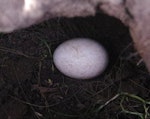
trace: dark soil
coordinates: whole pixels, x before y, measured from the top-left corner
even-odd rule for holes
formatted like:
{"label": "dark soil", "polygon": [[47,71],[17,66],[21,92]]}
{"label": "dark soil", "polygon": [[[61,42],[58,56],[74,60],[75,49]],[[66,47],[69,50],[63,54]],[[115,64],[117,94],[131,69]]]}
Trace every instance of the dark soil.
{"label": "dark soil", "polygon": [[[149,75],[141,59],[136,51],[134,50],[132,40],[129,33],[128,28],[123,25],[120,21],[114,18],[106,16],[102,14],[98,14],[94,17],[80,18],[65,19],[67,18],[56,18],[34,26],[8,34],[0,34],[0,119],[139,119],[138,113],[143,114],[149,114],[149,112],[144,112],[144,103],[137,99],[141,98],[145,101],[149,101],[150,93],[149,83],[150,85]],[[56,47],[65,40],[78,37],[84,37],[96,40],[105,46],[109,55],[109,65],[103,74],[93,79],[84,81],[72,79],[61,74],[55,67],[53,63],[52,55]],[[123,103],[124,108],[130,112],[136,112],[136,114],[128,114],[121,106]],[[130,94],[128,95],[119,95],[123,92]],[[103,109],[99,107],[104,106]]]}

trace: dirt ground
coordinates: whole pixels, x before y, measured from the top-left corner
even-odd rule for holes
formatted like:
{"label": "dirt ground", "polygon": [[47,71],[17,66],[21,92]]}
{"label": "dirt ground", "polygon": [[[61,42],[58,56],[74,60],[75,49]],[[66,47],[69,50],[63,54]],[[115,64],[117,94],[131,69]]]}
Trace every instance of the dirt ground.
{"label": "dirt ground", "polygon": [[[34,26],[8,34],[0,34],[0,119],[150,119],[149,109],[150,102],[149,104],[150,90],[149,86],[150,82],[149,75],[141,59],[133,47],[133,43],[128,30],[121,22],[116,19],[98,13],[95,17],[77,18],[68,19],[66,18],[56,18]],[[52,56],[55,49],[62,42],[71,38],[76,38],[78,37],[85,37],[97,40],[99,42],[104,45],[109,55],[109,65],[103,74],[93,79],[84,81],[72,79],[61,74],[54,66]]]}

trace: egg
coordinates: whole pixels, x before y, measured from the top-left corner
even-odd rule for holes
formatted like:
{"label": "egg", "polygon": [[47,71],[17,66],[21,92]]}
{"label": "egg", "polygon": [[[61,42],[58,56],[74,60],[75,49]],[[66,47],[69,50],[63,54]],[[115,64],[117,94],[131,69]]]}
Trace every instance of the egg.
{"label": "egg", "polygon": [[90,79],[95,77],[101,74],[105,69],[107,65],[108,61],[108,56],[106,51],[102,45],[95,41],[90,39],[84,38],[75,38],[64,42],[58,46],[54,52],[53,56],[53,60],[56,67],[60,72],[69,77],[76,79]]}

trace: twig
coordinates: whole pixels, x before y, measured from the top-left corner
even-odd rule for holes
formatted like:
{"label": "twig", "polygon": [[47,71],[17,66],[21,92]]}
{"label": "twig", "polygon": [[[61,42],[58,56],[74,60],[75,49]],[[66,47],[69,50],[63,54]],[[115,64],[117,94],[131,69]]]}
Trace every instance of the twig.
{"label": "twig", "polygon": [[[12,49],[0,46],[0,51],[7,52],[18,55],[28,58],[35,59],[37,59],[37,57],[30,56],[23,53],[17,50]],[[39,58],[38,57],[38,59],[39,59]]]}

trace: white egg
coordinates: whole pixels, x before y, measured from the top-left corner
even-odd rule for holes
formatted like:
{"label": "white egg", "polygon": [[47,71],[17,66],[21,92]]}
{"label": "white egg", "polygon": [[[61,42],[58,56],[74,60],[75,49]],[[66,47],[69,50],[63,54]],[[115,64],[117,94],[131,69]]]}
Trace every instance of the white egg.
{"label": "white egg", "polygon": [[104,48],[100,44],[93,40],[84,38],[78,38],[70,40],[69,40],[59,45],[54,52],[53,58],[55,66],[56,66],[58,70],[67,76],[72,78],[79,79],[90,79],[95,77],[102,73],[105,69],[108,62],[108,59],[107,54]]}

